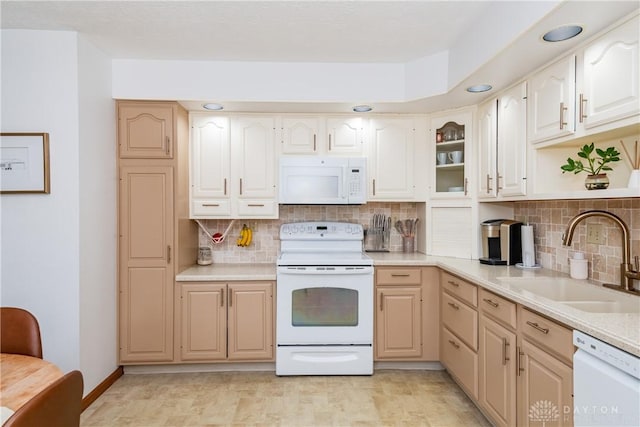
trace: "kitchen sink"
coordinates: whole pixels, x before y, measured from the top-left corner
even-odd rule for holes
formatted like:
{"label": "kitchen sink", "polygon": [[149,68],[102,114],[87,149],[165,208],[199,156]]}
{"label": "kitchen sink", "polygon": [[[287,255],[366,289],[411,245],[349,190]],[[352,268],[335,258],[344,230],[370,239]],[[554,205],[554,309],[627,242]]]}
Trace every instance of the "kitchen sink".
{"label": "kitchen sink", "polygon": [[507,283],[511,289],[520,291],[524,294],[541,297],[558,302],[581,311],[597,313],[640,313],[640,298],[590,284],[583,281],[567,278],[539,277],[535,278],[527,277],[497,277],[499,281]]}

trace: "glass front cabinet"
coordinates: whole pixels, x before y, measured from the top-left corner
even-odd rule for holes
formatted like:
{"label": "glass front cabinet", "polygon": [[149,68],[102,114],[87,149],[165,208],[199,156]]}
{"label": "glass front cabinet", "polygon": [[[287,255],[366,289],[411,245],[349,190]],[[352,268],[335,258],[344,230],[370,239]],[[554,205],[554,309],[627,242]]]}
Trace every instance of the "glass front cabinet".
{"label": "glass front cabinet", "polygon": [[472,137],[472,112],[459,112],[431,118],[430,135],[434,166],[434,175],[431,181],[431,197],[456,198],[465,198],[470,196],[470,185],[469,180],[472,155],[469,142]]}

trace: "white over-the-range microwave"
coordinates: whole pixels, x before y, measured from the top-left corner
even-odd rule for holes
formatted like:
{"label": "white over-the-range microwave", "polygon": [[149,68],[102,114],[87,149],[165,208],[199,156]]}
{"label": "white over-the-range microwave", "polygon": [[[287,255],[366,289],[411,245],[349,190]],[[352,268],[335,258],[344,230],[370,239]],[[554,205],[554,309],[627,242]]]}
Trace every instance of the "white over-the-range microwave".
{"label": "white over-the-range microwave", "polygon": [[365,204],[367,199],[366,158],[315,156],[284,156],[280,158],[279,179],[279,204]]}

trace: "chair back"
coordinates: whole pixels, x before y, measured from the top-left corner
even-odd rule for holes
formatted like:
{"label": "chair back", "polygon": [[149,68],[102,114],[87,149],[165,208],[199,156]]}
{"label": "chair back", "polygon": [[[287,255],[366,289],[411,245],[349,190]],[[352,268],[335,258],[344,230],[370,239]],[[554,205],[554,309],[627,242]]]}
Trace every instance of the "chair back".
{"label": "chair back", "polygon": [[14,414],[6,420],[2,427],[79,427],[80,423],[83,389],[83,378],[80,371],[75,370],[68,373],[51,384],[22,406],[16,410]]}
{"label": "chair back", "polygon": [[11,307],[0,307],[0,352],[4,353],[19,354],[40,358],[42,359],[42,348],[40,331],[37,319],[29,312],[23,309]]}

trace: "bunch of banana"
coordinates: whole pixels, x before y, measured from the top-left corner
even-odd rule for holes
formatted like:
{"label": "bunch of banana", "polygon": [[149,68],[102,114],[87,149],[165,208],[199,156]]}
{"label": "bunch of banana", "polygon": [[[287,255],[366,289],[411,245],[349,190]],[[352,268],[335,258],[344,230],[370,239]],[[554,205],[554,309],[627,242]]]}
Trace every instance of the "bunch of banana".
{"label": "bunch of banana", "polygon": [[236,241],[237,245],[237,246],[244,247],[249,246],[252,240],[252,233],[253,235],[252,229],[245,224],[244,223],[240,233],[240,235]]}

